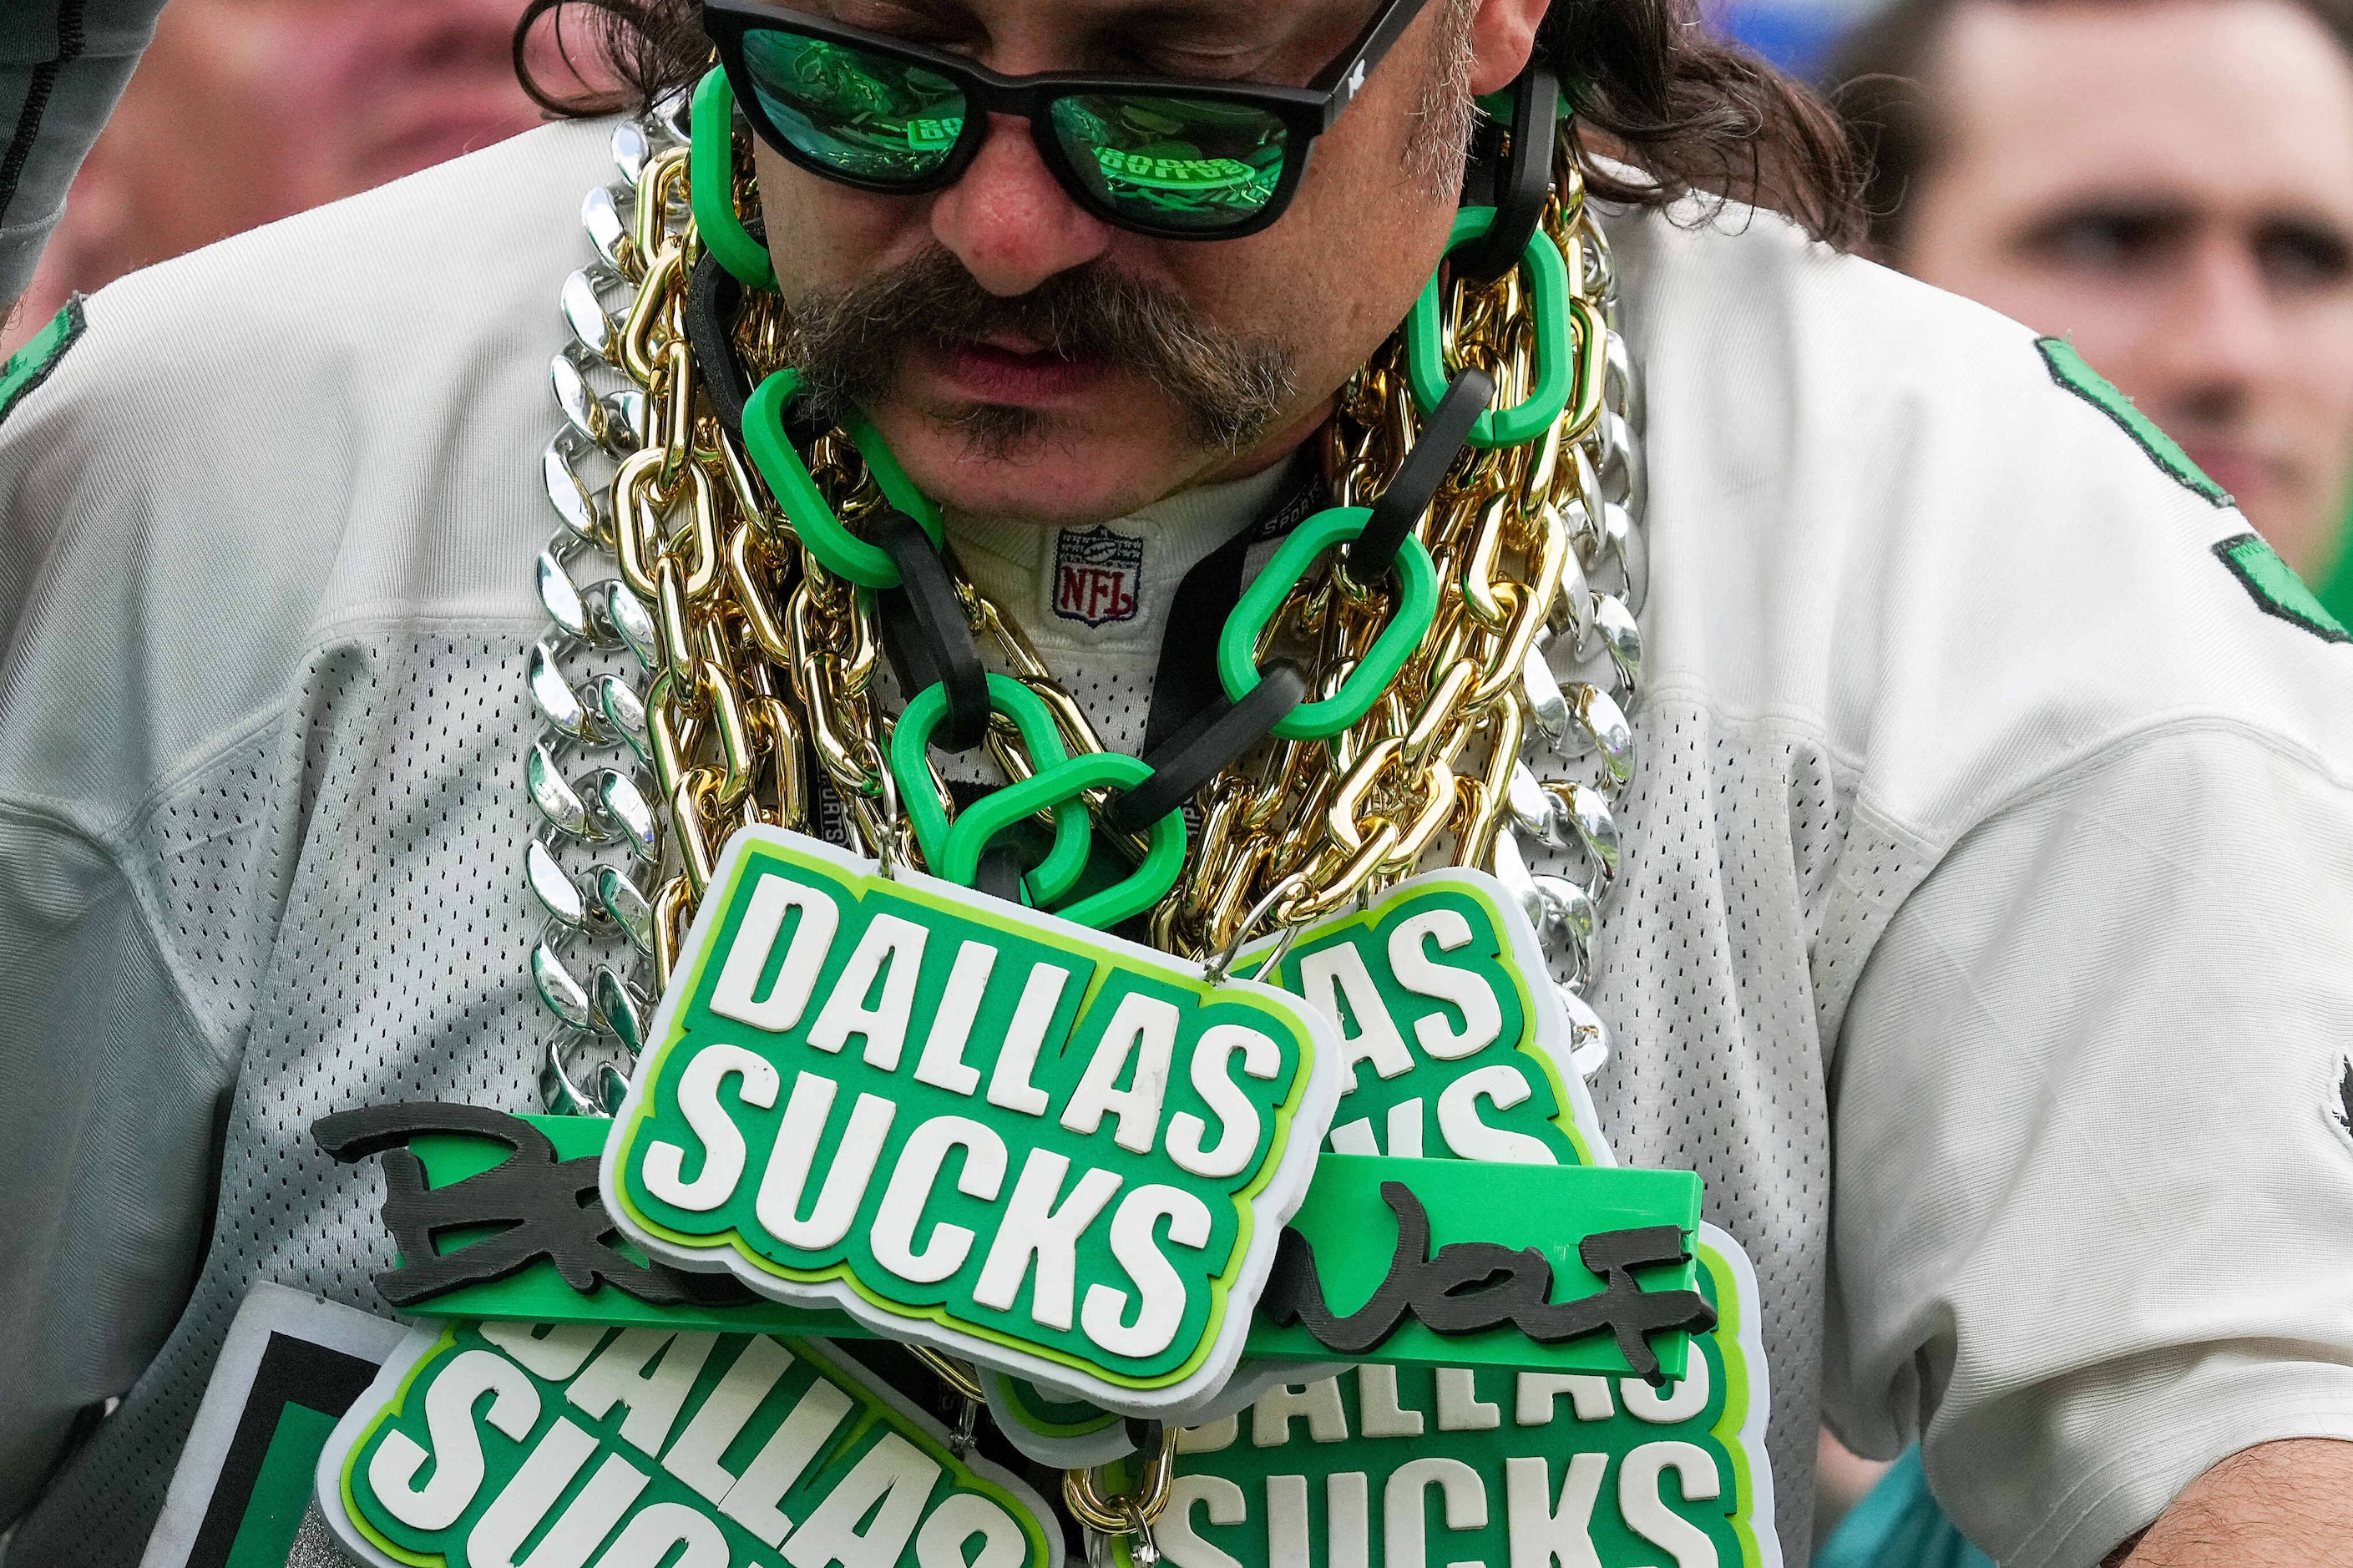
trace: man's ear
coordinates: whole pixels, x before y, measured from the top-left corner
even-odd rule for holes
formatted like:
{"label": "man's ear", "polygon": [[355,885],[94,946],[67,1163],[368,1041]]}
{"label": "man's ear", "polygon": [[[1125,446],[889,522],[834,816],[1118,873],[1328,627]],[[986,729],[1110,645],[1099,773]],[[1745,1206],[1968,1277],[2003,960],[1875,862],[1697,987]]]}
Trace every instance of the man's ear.
{"label": "man's ear", "polygon": [[1533,53],[1536,31],[1548,8],[1549,0],[1453,0],[1453,3],[1473,5],[1469,40],[1472,55],[1470,86],[1473,95],[1482,95],[1502,89],[1518,78]]}

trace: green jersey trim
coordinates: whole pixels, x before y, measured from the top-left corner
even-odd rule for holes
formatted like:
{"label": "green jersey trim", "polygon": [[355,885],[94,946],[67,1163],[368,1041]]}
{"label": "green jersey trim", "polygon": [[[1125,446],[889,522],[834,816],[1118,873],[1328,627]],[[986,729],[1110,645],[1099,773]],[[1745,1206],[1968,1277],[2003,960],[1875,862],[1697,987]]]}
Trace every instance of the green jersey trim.
{"label": "green jersey trim", "polygon": [[2259,608],[2329,643],[2353,642],[2353,635],[2270,547],[2256,533],[2247,532],[2220,541],[2212,547],[2214,553],[2247,590]]}
{"label": "green jersey trim", "polygon": [[2091,367],[2071,344],[2059,338],[2045,336],[2036,342],[2054,383],[2105,414],[2173,480],[2219,508],[2233,504],[2231,495],[2201,470],[2186,452],[2108,381]]}
{"label": "green jersey trim", "polygon": [[0,421],[5,421],[19,404],[47,379],[68,352],[84,334],[87,325],[82,296],[77,294],[38,331],[0,366]]}

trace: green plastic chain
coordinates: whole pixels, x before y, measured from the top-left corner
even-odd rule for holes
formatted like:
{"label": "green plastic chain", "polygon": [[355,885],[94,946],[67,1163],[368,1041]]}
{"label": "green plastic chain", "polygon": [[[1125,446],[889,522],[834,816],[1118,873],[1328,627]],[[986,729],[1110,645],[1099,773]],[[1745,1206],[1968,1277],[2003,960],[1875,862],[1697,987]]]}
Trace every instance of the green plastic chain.
{"label": "green plastic chain", "polygon": [[[1434,565],[1422,542],[1408,534],[1394,558],[1402,593],[1388,625],[1332,697],[1302,703],[1272,726],[1271,733],[1284,740],[1324,739],[1350,727],[1370,710],[1431,627],[1438,599]],[[1220,633],[1217,648],[1217,670],[1229,700],[1239,704],[1261,679],[1255,662],[1256,645],[1274,614],[1323,552],[1360,536],[1371,516],[1370,508],[1328,508],[1308,519],[1292,532],[1242,596]]]}
{"label": "green plastic chain", "polygon": [[[799,373],[787,367],[765,377],[745,403],[744,421],[744,447],[807,550],[831,573],[867,588],[897,587],[901,576],[885,550],[849,532],[826,500],[785,431],[784,412],[799,387]],[[918,523],[936,549],[944,543],[939,509],[914,486],[878,432],[861,414],[842,422],[886,500]]]}
{"label": "green plastic chain", "polygon": [[[1541,437],[1568,405],[1576,363],[1571,325],[1593,331],[1598,324],[1588,312],[1574,311],[1566,263],[1551,237],[1539,226],[1525,249],[1520,266],[1531,289],[1531,317],[1535,327],[1537,381],[1525,400],[1512,408],[1483,412],[1473,424],[1467,444],[1483,448],[1514,446]],[[1435,412],[1449,385],[1440,337],[1439,278],[1435,271],[1413,306],[1407,326],[1408,369],[1415,403],[1425,419]],[[1474,206],[1457,213],[1447,247],[1449,253],[1484,234],[1493,222],[1494,208]]]}
{"label": "green plastic chain", "polygon": [[776,281],[770,252],[749,234],[735,212],[733,189],[733,97],[723,69],[714,68],[706,74],[693,94],[691,109],[690,198],[701,242],[728,272],[749,289],[774,289]]}
{"label": "green plastic chain", "polygon": [[[965,887],[973,884],[982,851],[996,835],[1029,815],[1074,801],[1085,791],[1096,788],[1133,789],[1151,775],[1151,767],[1140,759],[1115,752],[1095,752],[1051,763],[1028,779],[990,793],[962,813],[950,830],[944,856],[935,868],[944,878]],[[1182,868],[1187,837],[1182,811],[1170,810],[1151,826],[1147,855],[1124,879],[1053,912],[1060,918],[1095,929],[1104,929],[1152,908],[1173,887]]]}
{"label": "green plastic chain", "polygon": [[[947,709],[945,686],[934,683],[908,702],[892,732],[888,760],[927,864],[942,876],[950,854],[952,826],[934,790],[925,764],[925,752]],[[1048,907],[1066,895],[1084,871],[1092,844],[1092,819],[1075,795],[1052,805],[1056,837],[1047,859],[1028,874],[1025,883],[1034,907]],[[1018,680],[991,672],[987,678],[991,709],[1012,721],[1034,765],[1042,770],[1064,760],[1067,754],[1054,720],[1041,699]]]}

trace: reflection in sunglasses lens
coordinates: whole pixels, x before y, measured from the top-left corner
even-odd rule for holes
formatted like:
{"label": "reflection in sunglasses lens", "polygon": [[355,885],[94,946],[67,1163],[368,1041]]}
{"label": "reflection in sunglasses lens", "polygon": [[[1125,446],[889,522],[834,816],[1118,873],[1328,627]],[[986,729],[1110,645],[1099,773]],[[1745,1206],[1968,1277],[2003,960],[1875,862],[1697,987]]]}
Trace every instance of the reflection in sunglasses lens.
{"label": "reflection in sunglasses lens", "polygon": [[[1282,119],[1263,108],[1222,100],[1117,92],[1077,92],[1052,100],[1050,126],[1083,197],[1099,209],[1158,230],[1209,234],[1247,224],[1266,209],[1282,178],[1289,136]],[[815,166],[871,185],[919,185],[934,177],[955,153],[970,108],[957,83],[934,69],[877,51],[774,29],[753,29],[743,37],[744,66],[757,103],[775,130]]]}
{"label": "reflection in sunglasses lens", "polygon": [[772,124],[796,149],[821,165],[873,184],[917,183],[934,174],[953,151],[963,129],[967,104],[955,83],[919,65],[843,45],[774,30],[754,30],[744,37],[744,63],[761,108]]}
{"label": "reflection in sunglasses lens", "polygon": [[1219,100],[1115,94],[1079,94],[1055,100],[1051,112],[1055,133],[1082,181],[1105,203],[1161,227],[1210,231],[1255,217],[1271,197],[1282,174],[1288,132],[1280,121],[1264,110]]}

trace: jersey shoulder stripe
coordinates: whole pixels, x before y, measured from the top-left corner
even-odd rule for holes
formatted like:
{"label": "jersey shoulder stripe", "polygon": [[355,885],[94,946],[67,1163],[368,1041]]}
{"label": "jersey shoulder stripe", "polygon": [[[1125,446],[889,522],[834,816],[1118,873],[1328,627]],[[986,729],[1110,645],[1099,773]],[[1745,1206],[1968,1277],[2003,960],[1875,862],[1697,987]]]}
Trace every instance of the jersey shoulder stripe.
{"label": "jersey shoulder stripe", "polygon": [[0,421],[5,421],[19,403],[45,382],[69,351],[84,334],[87,324],[82,295],[77,294],[38,331],[0,366]]}
{"label": "jersey shoulder stripe", "polygon": [[2263,612],[2298,626],[2328,643],[2353,642],[2353,636],[2257,533],[2245,532],[2217,542],[2212,552],[2239,580]]}
{"label": "jersey shoulder stripe", "polygon": [[2165,472],[2179,484],[2219,508],[2234,504],[2231,496],[2200,468],[2188,454],[2107,380],[2092,368],[2071,344],[2057,337],[2043,336],[2036,342],[2054,383],[2105,414]]}

